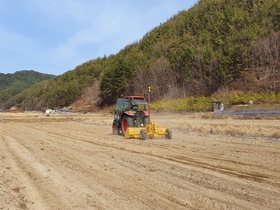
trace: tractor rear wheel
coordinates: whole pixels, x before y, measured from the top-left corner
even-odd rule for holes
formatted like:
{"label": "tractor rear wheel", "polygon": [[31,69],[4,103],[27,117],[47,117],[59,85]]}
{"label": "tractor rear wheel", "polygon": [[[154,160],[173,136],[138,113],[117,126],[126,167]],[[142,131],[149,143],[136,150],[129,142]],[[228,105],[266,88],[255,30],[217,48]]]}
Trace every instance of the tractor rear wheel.
{"label": "tractor rear wheel", "polygon": [[132,127],[134,126],[133,119],[132,117],[126,116],[124,117],[123,117],[121,125],[122,129],[122,132],[124,135],[128,127]]}

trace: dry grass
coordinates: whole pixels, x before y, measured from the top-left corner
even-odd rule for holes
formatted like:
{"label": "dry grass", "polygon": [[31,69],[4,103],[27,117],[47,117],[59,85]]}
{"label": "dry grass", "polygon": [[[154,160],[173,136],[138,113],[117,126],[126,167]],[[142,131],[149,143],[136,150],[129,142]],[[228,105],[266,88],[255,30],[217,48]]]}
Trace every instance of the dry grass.
{"label": "dry grass", "polygon": [[[214,116],[213,113],[171,113],[173,112],[165,113],[156,113],[152,112],[151,120],[157,120],[157,125],[162,125],[173,130],[188,131],[228,135],[235,135],[270,138],[280,138],[280,116],[261,116],[257,117],[231,116]],[[44,113],[0,113],[0,122],[10,122],[14,121],[29,122],[38,122],[42,121],[47,122],[78,121],[83,122],[103,121],[109,125],[113,119],[113,115],[108,112],[103,112],[84,114],[79,113],[63,114],[51,115],[50,117],[46,117]]]}
{"label": "dry grass", "polygon": [[280,121],[279,116],[259,116],[259,118],[240,117],[234,116],[235,117],[226,116],[218,117],[213,115],[213,113],[186,113],[182,114],[174,113],[169,113],[169,117],[163,117],[158,112],[154,118],[161,119],[161,124],[176,130],[198,132],[227,135],[259,137],[272,138],[280,138]]}

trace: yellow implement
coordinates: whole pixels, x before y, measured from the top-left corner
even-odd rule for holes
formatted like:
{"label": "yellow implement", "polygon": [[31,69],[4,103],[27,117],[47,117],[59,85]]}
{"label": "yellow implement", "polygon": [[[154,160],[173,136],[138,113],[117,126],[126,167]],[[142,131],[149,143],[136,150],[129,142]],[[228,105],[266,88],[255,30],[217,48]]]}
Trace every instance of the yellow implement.
{"label": "yellow implement", "polygon": [[[145,140],[147,137],[151,139],[154,138],[160,138],[164,137],[168,139],[171,139],[172,137],[172,131],[164,127],[157,126],[155,119],[153,123],[151,123],[150,118],[150,105],[148,105],[148,115],[149,117],[148,122],[146,126],[138,127],[126,127],[126,129],[124,133],[125,138],[131,138]],[[150,104],[150,98],[151,88],[149,85],[148,90],[148,104]]]}
{"label": "yellow implement", "polygon": [[171,139],[172,137],[172,132],[168,129],[164,127],[158,126],[156,125],[156,121],[153,122],[155,123],[148,123],[146,127],[128,127],[125,133],[125,138],[131,138],[144,140],[147,138],[151,138],[149,139],[156,138],[163,138]]}

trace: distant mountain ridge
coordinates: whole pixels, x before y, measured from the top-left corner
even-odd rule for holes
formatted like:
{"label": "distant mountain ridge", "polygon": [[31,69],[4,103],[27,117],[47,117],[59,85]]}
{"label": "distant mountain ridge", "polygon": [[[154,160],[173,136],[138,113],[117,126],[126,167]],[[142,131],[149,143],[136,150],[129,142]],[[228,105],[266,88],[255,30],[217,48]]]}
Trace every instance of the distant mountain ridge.
{"label": "distant mountain ridge", "polygon": [[7,102],[11,98],[17,94],[28,88],[32,87],[35,84],[43,81],[52,79],[56,77],[55,75],[40,73],[33,70],[21,70],[23,71],[18,71],[12,74],[11,73],[5,74],[4,73],[0,73],[0,109],[1,107],[2,109],[1,104]]}

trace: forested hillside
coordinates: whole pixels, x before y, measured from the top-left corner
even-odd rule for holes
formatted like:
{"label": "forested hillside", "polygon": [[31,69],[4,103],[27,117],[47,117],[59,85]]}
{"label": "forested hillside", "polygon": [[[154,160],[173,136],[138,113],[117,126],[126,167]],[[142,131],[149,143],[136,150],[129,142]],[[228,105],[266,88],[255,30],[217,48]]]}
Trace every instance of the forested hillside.
{"label": "forested hillside", "polygon": [[[116,96],[123,92],[129,94],[135,93],[140,94],[149,85],[153,87],[153,96],[158,99],[164,97],[176,97],[204,95],[208,96],[221,89],[227,88],[233,83],[242,79],[249,80],[240,87],[243,91],[264,91],[268,90],[279,91],[280,83],[276,84],[279,66],[280,36],[279,32],[280,26],[280,0],[274,0],[261,1],[255,0],[249,1],[231,0],[202,0],[190,10],[181,12],[162,25],[147,33],[142,40],[127,47],[117,54],[113,66],[105,72],[101,85],[101,96],[107,102],[112,102]],[[259,80],[263,80],[261,86],[250,86],[252,82],[248,76],[252,76]]]}
{"label": "forested hillside", "polygon": [[44,74],[31,70],[24,70],[22,71],[18,71],[13,74],[6,74],[0,73],[0,101],[1,109],[5,107],[4,106],[3,104],[8,102],[10,98],[11,98],[15,95],[39,82],[55,78],[55,76],[54,75]]}
{"label": "forested hillside", "polygon": [[215,93],[225,91],[262,92],[269,91],[280,92],[280,65],[279,61],[280,51],[280,0],[201,0],[188,11],[181,11],[159,26],[146,33],[142,39],[126,46],[117,54],[91,60],[84,63],[72,70],[50,81],[38,84],[26,91],[15,96],[6,106],[30,104],[33,109],[45,108],[47,103],[56,108],[68,106],[79,99],[88,105],[110,105],[114,103],[117,97],[123,94],[145,94],[148,85],[153,88],[153,99],[174,98],[193,96],[209,96]]}

